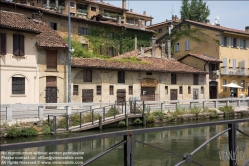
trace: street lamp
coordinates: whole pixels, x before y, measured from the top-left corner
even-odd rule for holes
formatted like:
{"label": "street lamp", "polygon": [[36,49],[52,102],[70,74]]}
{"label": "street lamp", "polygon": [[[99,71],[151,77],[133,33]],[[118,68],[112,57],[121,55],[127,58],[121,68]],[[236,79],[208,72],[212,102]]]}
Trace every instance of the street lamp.
{"label": "street lamp", "polygon": [[71,54],[72,50],[71,45],[71,25],[70,10],[70,2],[68,2],[68,103],[71,103]]}

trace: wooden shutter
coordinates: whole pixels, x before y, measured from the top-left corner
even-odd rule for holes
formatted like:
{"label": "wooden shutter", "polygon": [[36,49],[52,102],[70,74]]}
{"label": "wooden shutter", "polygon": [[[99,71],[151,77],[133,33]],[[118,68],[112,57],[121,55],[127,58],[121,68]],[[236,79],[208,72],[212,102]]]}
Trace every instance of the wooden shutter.
{"label": "wooden shutter", "polygon": [[47,57],[46,55],[47,59],[47,68],[52,69],[57,69],[57,51],[55,50],[47,50]]}
{"label": "wooden shutter", "polygon": [[23,35],[19,35],[19,56],[24,56],[25,55],[24,48],[24,36]]}
{"label": "wooden shutter", "polygon": [[0,33],[1,43],[0,48],[1,46],[1,50],[0,55],[6,55],[6,34],[4,33]]}
{"label": "wooden shutter", "polygon": [[18,56],[19,56],[19,35],[17,35],[13,34],[13,55]]}
{"label": "wooden shutter", "polygon": [[57,86],[56,77],[57,76],[47,76],[46,79],[46,87],[56,87]]}

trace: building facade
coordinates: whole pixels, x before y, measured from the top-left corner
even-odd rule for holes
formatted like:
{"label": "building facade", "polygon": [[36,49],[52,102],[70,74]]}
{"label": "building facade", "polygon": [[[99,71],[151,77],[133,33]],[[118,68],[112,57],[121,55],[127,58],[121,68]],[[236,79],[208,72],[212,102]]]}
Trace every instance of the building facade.
{"label": "building facade", "polygon": [[[183,25],[188,25],[188,27],[200,29],[203,34],[201,37],[205,41],[201,42],[196,42],[188,38],[182,39],[175,44],[175,48],[173,57],[177,59],[181,58],[188,54],[205,54],[222,61],[222,64],[218,66],[216,65],[211,66],[212,70],[208,69],[213,71],[213,75],[217,76],[215,80],[210,80],[209,85],[211,87],[215,86],[217,90],[217,98],[230,97],[244,97],[249,95],[249,81],[248,74],[249,76],[248,65],[249,60],[247,57],[249,54],[248,46],[249,36],[249,27],[246,27],[244,31],[242,30],[233,29],[221,26],[219,24],[211,25],[208,20],[206,23],[201,23],[189,20],[185,20],[179,24],[175,27],[180,30]],[[233,88],[226,87],[222,86],[232,82],[237,84],[243,88]]]}

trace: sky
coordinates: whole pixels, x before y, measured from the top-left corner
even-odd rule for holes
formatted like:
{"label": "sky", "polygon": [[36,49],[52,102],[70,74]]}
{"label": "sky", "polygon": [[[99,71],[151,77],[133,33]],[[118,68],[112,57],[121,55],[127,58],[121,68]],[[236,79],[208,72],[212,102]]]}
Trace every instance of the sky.
{"label": "sky", "polygon": [[[226,27],[241,30],[245,30],[245,26],[249,26],[249,0],[239,0],[241,1],[233,0],[225,1],[207,0],[207,5],[210,10],[211,15],[207,18],[210,20],[210,23],[214,23],[216,18],[219,17],[219,24]],[[145,11],[147,16],[153,16],[152,24],[160,23],[161,22],[166,21],[166,19],[171,20],[172,14],[177,15],[180,19],[180,10],[182,2],[181,0],[170,1],[168,0],[141,0],[137,1],[133,0],[126,0],[126,9],[133,9],[133,13],[134,12],[141,14]],[[122,7],[122,0],[102,0],[106,3],[109,3],[118,7]]]}

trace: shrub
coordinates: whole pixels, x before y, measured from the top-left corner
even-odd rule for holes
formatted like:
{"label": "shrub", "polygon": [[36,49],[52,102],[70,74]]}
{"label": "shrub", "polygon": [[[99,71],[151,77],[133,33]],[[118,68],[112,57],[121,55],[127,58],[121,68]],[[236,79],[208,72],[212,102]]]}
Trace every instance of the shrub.
{"label": "shrub", "polygon": [[52,125],[50,124],[46,121],[42,121],[42,125],[41,128],[42,126],[41,132],[46,135],[51,133],[52,131]]}
{"label": "shrub", "polygon": [[124,127],[126,125],[125,122],[126,121],[119,121],[118,123],[118,127]]}
{"label": "shrub", "polygon": [[215,109],[211,109],[210,111],[209,109],[210,116],[211,118],[215,118],[218,117],[217,111]]}
{"label": "shrub", "polygon": [[164,116],[163,112],[159,111],[155,111],[154,113],[153,111],[153,115],[159,117],[159,120],[163,120]]}
{"label": "shrub", "polygon": [[80,117],[81,119],[80,114],[74,114],[70,116],[69,119],[69,126],[75,126],[80,125]]}
{"label": "shrub", "polygon": [[26,137],[30,137],[38,135],[38,131],[32,127],[27,127],[29,128],[22,128],[21,131],[21,136]]}
{"label": "shrub", "polygon": [[138,125],[142,124],[143,123],[141,119],[140,118],[136,118],[133,122],[133,124]]}
{"label": "shrub", "polygon": [[201,112],[201,109],[198,107],[194,106],[193,108],[190,108],[189,113],[197,115]]}
{"label": "shrub", "polygon": [[147,113],[146,116],[146,123],[150,124],[148,123],[154,123],[155,121],[155,116],[153,114]]}
{"label": "shrub", "polygon": [[7,132],[7,133],[6,137],[13,138],[21,136],[21,130],[14,127],[10,127],[8,131]]}
{"label": "shrub", "polygon": [[228,105],[221,107],[218,109],[221,111],[225,114],[234,114],[235,112],[232,106],[226,106]]}
{"label": "shrub", "polygon": [[114,110],[116,115],[120,114],[120,112],[118,108],[116,106],[116,109],[114,109],[113,105],[107,112],[105,116],[108,117],[114,116]]}

